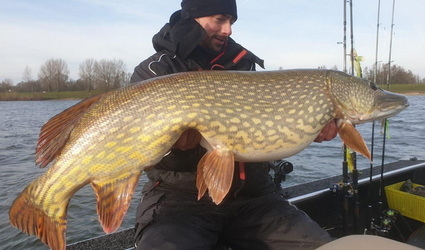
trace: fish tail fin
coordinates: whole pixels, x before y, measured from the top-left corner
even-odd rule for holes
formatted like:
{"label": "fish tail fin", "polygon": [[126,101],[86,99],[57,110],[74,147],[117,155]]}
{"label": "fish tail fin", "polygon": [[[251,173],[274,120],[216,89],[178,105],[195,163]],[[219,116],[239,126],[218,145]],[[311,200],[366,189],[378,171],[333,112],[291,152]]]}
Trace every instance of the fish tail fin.
{"label": "fish tail fin", "polygon": [[197,172],[197,177],[198,199],[202,197],[208,188],[209,194],[215,204],[220,204],[223,200],[229,191],[231,187],[233,179],[234,171],[234,156],[232,152],[228,151],[219,150],[215,150],[208,153],[203,156],[198,164]]}
{"label": "fish tail fin", "polygon": [[56,217],[52,217],[47,214],[44,209],[40,208],[30,200],[27,190],[24,190],[16,199],[13,203],[10,209],[9,214],[10,223],[15,227],[28,234],[29,235],[34,235],[40,239],[45,244],[54,250],[64,250],[66,247],[65,239],[67,219],[66,218],[66,211],[69,200],[61,204],[61,208]]}
{"label": "fish tail fin", "polygon": [[97,211],[99,219],[105,233],[110,233],[114,232],[119,228],[131,202],[131,199],[138,182],[140,174],[134,174],[120,178],[117,180],[101,180],[93,181],[91,184],[96,193],[97,201]]}

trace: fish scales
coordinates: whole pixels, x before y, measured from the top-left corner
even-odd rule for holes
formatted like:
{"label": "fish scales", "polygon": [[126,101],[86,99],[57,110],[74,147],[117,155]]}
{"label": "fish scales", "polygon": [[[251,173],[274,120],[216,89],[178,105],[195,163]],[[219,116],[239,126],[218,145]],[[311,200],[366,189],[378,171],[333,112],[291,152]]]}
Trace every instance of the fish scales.
{"label": "fish scales", "polygon": [[[253,155],[245,145],[252,143],[255,147],[256,157],[272,151],[276,148],[289,147],[297,144],[300,135],[304,136],[307,132],[310,136],[316,136],[322,126],[326,124],[333,114],[333,108],[330,98],[326,95],[316,96],[308,89],[300,87],[305,80],[294,75],[293,81],[288,82],[275,80],[276,76],[270,77],[259,77],[257,81],[250,80],[250,75],[236,74],[223,76],[221,80],[197,79],[195,75],[190,79],[184,79],[181,83],[165,84],[149,98],[149,104],[141,104],[155,107],[155,116],[150,116],[154,121],[147,120],[147,123],[163,125],[167,122],[166,130],[174,126],[168,123],[177,121],[179,125],[173,128],[179,130],[190,128],[198,129],[205,138],[217,137],[221,140],[226,140],[230,146],[237,148],[245,148],[245,158]],[[313,89],[326,90],[327,86],[325,73],[319,80],[310,82],[319,85]],[[286,89],[293,90],[295,94],[288,98],[284,97],[289,94],[275,89]],[[167,97],[168,101],[156,101],[164,99],[163,93],[171,93],[177,97]],[[286,125],[272,129],[274,124],[281,123],[284,118]],[[305,103],[310,103],[308,109],[304,111]],[[246,129],[249,133],[240,133]],[[169,91],[170,87],[177,91]],[[274,132],[275,136],[267,136]],[[175,109],[176,113],[169,112]],[[179,108],[176,110],[177,101]],[[282,116],[286,111],[287,115]],[[180,124],[186,127],[181,128]]]}
{"label": "fish scales", "polygon": [[[358,123],[395,115],[409,105],[405,97],[382,92],[370,87],[368,82],[339,72],[324,70],[288,70],[284,71],[260,72],[211,71],[182,73],[152,79],[87,100],[53,118],[43,127],[37,151],[37,162],[46,165],[55,158],[49,170],[30,184],[17,198],[11,208],[9,215],[12,224],[29,234],[34,234],[53,249],[65,249],[66,211],[70,199],[77,190],[90,183],[93,187],[97,196],[99,219],[106,233],[115,231],[119,226],[125,213],[141,172],[160,161],[186,129],[197,129],[203,136],[202,145],[212,152],[207,154],[198,169],[200,197],[207,187],[214,202],[220,203],[231,184],[215,176],[233,176],[233,160],[244,161],[261,161],[282,159],[297,153],[307,147],[330,120],[337,119],[342,121],[341,130],[357,135],[351,129],[350,122]],[[222,168],[229,171],[227,175],[220,172]],[[209,178],[206,173],[214,173]]]}

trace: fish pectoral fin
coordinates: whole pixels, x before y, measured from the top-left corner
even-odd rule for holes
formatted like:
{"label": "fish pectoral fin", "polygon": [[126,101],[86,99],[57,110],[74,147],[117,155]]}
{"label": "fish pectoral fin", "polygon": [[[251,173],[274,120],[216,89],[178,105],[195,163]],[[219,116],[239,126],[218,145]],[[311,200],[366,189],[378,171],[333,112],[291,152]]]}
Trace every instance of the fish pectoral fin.
{"label": "fish pectoral fin", "polygon": [[341,139],[345,144],[346,146],[359,153],[360,153],[370,160],[371,160],[371,155],[369,150],[362,136],[350,122],[345,122],[343,121],[338,124],[339,130],[338,128],[338,133]]}
{"label": "fish pectoral fin", "polygon": [[140,174],[133,174],[116,179],[104,181],[104,180],[93,181],[91,184],[97,196],[97,211],[99,220],[105,233],[111,233],[116,231],[120,226],[129,206],[140,176]]}
{"label": "fish pectoral fin", "polygon": [[34,235],[38,238],[52,249],[61,249],[65,250],[66,246],[65,240],[66,226],[67,222],[66,217],[66,213],[69,201],[69,199],[56,206],[60,209],[55,210],[54,216],[49,216],[43,207],[38,206],[31,201],[31,196],[28,192],[28,187],[19,195],[13,203],[9,211],[9,218],[11,224],[29,235]]}
{"label": "fish pectoral fin", "polygon": [[67,109],[50,119],[41,129],[36,150],[36,164],[40,164],[41,167],[45,167],[59,155],[69,138],[72,131],[83,115],[86,111],[88,109],[101,98],[105,94],[101,94],[87,99]]}
{"label": "fish pectoral fin", "polygon": [[197,177],[198,199],[200,199],[205,193],[208,188],[209,194],[215,204],[220,204],[229,191],[231,187],[233,179],[234,171],[234,156],[232,152],[228,151],[216,150],[206,153],[201,159],[198,164],[197,173]]}

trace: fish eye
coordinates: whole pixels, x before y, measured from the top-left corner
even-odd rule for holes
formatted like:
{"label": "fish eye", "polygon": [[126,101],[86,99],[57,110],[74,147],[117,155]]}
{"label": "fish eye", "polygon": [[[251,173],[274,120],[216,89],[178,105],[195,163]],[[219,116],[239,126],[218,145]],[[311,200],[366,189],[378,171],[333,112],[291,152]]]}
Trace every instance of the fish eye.
{"label": "fish eye", "polygon": [[377,84],[371,81],[368,81],[369,85],[373,90],[377,90],[380,89]]}

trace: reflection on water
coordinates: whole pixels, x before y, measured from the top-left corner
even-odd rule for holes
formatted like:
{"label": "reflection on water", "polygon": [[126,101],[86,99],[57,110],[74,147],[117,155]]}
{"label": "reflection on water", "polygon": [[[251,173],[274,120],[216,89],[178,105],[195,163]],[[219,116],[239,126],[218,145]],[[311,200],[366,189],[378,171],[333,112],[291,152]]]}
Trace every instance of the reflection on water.
{"label": "reflection on water", "polygon": [[[36,177],[45,171],[34,165],[34,153],[40,127],[51,117],[78,101],[33,101],[31,102],[0,102],[0,190],[2,199],[0,199],[0,245],[5,249],[46,249],[48,248],[33,236],[29,236],[10,226],[8,216],[8,209],[18,193]],[[425,159],[425,146],[423,142],[425,131],[425,96],[409,96],[411,106],[396,117],[390,119],[390,127],[389,134],[391,138],[387,140],[385,163],[416,157],[420,159]],[[288,175],[284,186],[293,185],[309,181],[340,174],[342,162],[342,145],[339,138],[329,142],[315,143],[301,153],[287,159],[294,164],[294,171]],[[104,234],[97,220],[95,196],[90,186],[86,186],[71,199],[68,212],[68,219],[67,242],[70,243]],[[135,212],[145,178],[143,175],[129,210],[120,228],[129,228],[133,226]],[[382,137],[379,133],[381,124],[375,124],[375,135],[374,158],[378,166],[381,162],[382,148]],[[369,146],[371,145],[371,123],[357,126]],[[369,168],[368,160],[358,155],[358,168]]]}

